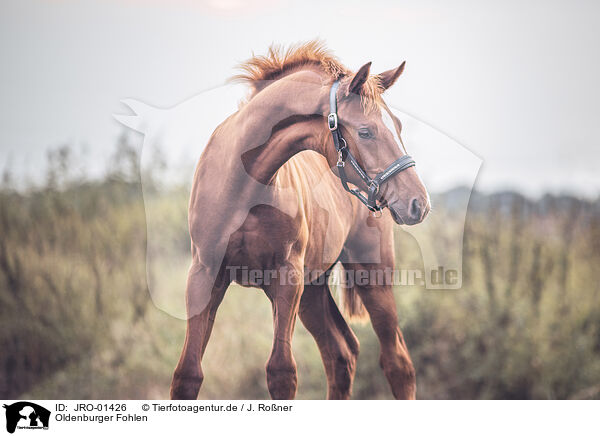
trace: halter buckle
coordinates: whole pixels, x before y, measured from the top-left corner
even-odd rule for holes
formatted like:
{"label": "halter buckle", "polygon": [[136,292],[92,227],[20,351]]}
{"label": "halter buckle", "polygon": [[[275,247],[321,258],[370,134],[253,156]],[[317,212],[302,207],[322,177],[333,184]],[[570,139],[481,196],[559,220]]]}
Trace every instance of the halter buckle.
{"label": "halter buckle", "polygon": [[334,131],[337,130],[338,126],[338,118],[336,113],[330,113],[328,116],[328,126],[330,131]]}
{"label": "halter buckle", "polygon": [[345,163],[343,159],[343,152],[341,148],[338,152],[338,158],[336,166],[339,167],[344,167],[345,165]]}

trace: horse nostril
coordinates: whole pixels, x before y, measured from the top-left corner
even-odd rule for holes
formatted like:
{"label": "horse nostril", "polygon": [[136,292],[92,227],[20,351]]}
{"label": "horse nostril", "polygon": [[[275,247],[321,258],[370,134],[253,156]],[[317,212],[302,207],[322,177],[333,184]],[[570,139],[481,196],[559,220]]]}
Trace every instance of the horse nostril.
{"label": "horse nostril", "polygon": [[422,210],[420,201],[416,198],[415,198],[411,200],[410,204],[409,213],[411,218],[415,219],[419,219],[421,216],[421,212]]}

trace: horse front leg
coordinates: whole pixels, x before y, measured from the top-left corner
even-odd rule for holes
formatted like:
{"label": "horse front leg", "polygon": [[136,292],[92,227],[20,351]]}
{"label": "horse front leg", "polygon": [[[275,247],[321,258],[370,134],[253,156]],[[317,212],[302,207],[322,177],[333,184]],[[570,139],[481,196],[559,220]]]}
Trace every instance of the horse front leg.
{"label": "horse front leg", "polygon": [[[351,236],[347,241],[341,259],[345,270],[349,272],[354,271],[354,286],[369,315],[374,330],[380,343],[380,364],[396,399],[416,399],[416,379],[415,370],[398,323],[398,318],[391,278],[383,272],[393,270],[395,263],[395,253],[393,229],[393,221],[390,215],[384,215],[381,219],[367,218],[357,220]],[[367,280],[363,280],[365,271]],[[360,270],[360,276],[355,273]],[[361,209],[365,215],[368,213]]]}
{"label": "horse front leg", "polygon": [[391,285],[380,286],[356,287],[361,299],[369,314],[372,325],[379,340],[381,348],[380,353],[380,364],[391,387],[395,399],[416,399],[416,377],[413,365],[401,331],[399,327],[396,306]]}
{"label": "horse front leg", "polygon": [[267,381],[268,389],[272,399],[287,400],[294,398],[297,390],[297,367],[293,357],[291,344],[294,328],[304,284],[303,272],[301,267],[295,267],[289,264],[279,270],[281,274],[275,282],[264,286],[263,289],[272,301],[273,309],[274,336],[272,352],[266,366]]}
{"label": "horse front leg", "polygon": [[222,271],[217,275],[216,279],[204,268],[199,265],[193,264],[189,271],[186,292],[186,307],[188,316],[185,341],[180,359],[174,373],[170,393],[171,399],[196,399],[204,377],[201,366],[201,360],[207,345],[213,326],[217,310],[224,296],[230,281]]}

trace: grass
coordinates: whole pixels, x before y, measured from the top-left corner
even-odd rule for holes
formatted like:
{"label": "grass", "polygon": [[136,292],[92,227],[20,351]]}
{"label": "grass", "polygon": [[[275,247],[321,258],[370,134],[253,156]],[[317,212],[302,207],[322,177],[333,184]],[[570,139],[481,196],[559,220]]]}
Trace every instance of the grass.
{"label": "grass", "polygon": [[[148,189],[145,200],[161,230],[159,242],[147,247],[144,207],[136,165],[119,165],[102,180],[90,181],[57,177],[67,171],[61,160],[45,186],[18,191],[5,182],[0,195],[0,397],[87,399],[166,398],[184,337],[185,323],[154,307],[146,281],[151,280],[162,308],[167,301],[170,310],[180,310],[188,259],[185,189]],[[596,278],[600,257],[600,203],[575,198],[547,196],[533,202],[514,192],[472,196],[464,236],[464,288],[453,291],[433,291],[414,286],[395,290],[401,325],[418,373],[418,398],[600,398],[600,284]],[[234,285],[229,289],[219,313],[204,360],[205,381],[199,397],[205,399],[268,398],[264,370],[272,342],[271,307],[263,292]],[[368,324],[352,326],[362,344],[353,396],[360,399],[392,398],[378,363],[379,346]],[[299,371],[298,399],[325,398],[326,381],[316,344],[299,322],[293,344]],[[434,199],[440,224],[431,227],[429,237],[443,244],[462,228],[452,208],[454,190]],[[414,238],[398,230],[398,263],[404,268],[419,268],[422,261]],[[151,250],[153,266],[146,275],[146,249]]]}

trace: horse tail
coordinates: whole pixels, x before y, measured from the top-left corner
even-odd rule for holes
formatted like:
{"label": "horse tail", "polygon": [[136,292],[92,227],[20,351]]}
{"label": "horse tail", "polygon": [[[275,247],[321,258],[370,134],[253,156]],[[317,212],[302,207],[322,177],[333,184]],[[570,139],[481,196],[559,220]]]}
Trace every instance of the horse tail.
{"label": "horse tail", "polygon": [[352,322],[365,322],[368,318],[366,310],[354,286],[350,287],[344,287],[342,291],[342,296],[344,313],[348,320]]}
{"label": "horse tail", "polygon": [[354,283],[348,283],[344,268],[340,265],[338,270],[340,279],[338,284],[339,296],[345,317],[352,322],[365,322],[368,318],[368,314],[359,296]]}

